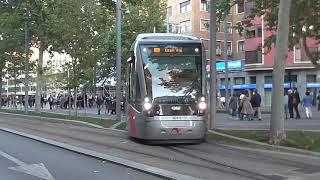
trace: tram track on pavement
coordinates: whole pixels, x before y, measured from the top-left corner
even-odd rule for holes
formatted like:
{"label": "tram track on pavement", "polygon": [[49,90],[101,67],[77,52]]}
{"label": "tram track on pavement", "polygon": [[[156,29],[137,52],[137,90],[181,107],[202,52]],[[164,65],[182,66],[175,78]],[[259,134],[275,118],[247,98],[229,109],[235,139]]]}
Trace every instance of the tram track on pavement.
{"label": "tram track on pavement", "polygon": [[[260,174],[256,172],[244,169],[208,158],[204,158],[197,155],[200,152],[209,154],[208,149],[192,148],[188,145],[166,146],[153,146],[141,145],[144,147],[155,148],[162,148],[163,153],[159,154],[155,154],[151,151],[145,150],[143,148],[139,148],[131,147],[131,149],[125,146],[118,144],[113,144],[88,138],[85,138],[85,136],[75,136],[70,132],[75,131],[83,132],[81,133],[86,134],[93,134],[101,138],[105,137],[114,138],[115,141],[129,141],[131,144],[139,146],[140,145],[130,141],[125,133],[100,130],[97,131],[89,128],[80,128],[76,126],[71,125],[65,126],[59,124],[58,127],[55,123],[41,122],[33,122],[18,120],[9,122],[7,121],[0,121],[1,123],[21,129],[25,129],[43,134],[48,134],[48,136],[52,136],[59,140],[60,138],[64,139],[68,139],[98,146],[105,149],[107,148],[120,150],[124,152],[147,156],[152,158],[156,158],[160,160],[172,161],[177,163],[205,169],[213,171],[221,172],[227,174],[231,174],[245,178],[256,180],[281,180],[286,178],[280,176],[276,176]],[[215,145],[209,144],[211,146],[217,146],[221,148],[228,148],[220,145]],[[173,152],[177,155],[176,157],[168,156]],[[190,150],[193,152],[186,152],[183,150]],[[59,128],[60,130],[56,132],[56,128]]]}
{"label": "tram track on pavement", "polygon": [[214,148],[218,147],[223,148],[224,151],[228,151],[230,153],[235,153],[239,156],[240,156],[260,161],[266,162],[272,164],[278,164],[280,165],[293,167],[297,168],[296,171],[303,171],[307,166],[308,168],[308,172],[311,173],[316,173],[320,171],[320,165],[311,165],[304,162],[291,160],[286,159],[279,157],[275,158],[271,158],[268,156],[261,156],[261,153],[256,152],[254,151],[250,151],[250,153],[242,149],[238,149],[236,150],[230,146],[213,144],[211,143],[206,143],[205,146],[211,146],[206,149],[202,147],[188,146],[182,145],[176,146],[181,149],[185,149],[193,151],[196,151],[204,153],[211,153],[209,149],[210,148]]}
{"label": "tram track on pavement", "polygon": [[226,172],[224,173],[229,173],[240,176],[245,177],[256,180],[282,180],[287,178],[280,176],[266,175],[260,174],[256,172],[251,171],[233,166],[228,164],[219,162],[220,161],[210,160],[209,160],[194,154],[197,154],[197,152],[191,153],[186,152],[182,150],[180,149],[182,148],[170,147],[166,147],[172,151],[182,154],[186,156],[192,157],[196,159],[200,159],[205,162],[209,163],[213,165],[222,167],[222,171]]}

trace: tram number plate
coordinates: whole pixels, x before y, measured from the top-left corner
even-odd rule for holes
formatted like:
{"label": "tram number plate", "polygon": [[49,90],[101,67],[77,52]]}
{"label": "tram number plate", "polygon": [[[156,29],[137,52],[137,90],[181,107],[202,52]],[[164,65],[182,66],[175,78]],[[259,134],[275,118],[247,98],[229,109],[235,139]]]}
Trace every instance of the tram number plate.
{"label": "tram number plate", "polygon": [[182,130],[184,129],[180,128],[172,128],[171,131],[171,135],[181,135],[182,134]]}

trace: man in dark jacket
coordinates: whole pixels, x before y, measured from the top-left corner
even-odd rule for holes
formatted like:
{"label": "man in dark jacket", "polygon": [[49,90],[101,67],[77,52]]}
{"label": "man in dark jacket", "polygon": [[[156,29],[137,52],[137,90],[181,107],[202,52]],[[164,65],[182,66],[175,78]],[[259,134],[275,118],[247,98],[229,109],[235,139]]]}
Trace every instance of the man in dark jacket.
{"label": "man in dark jacket", "polygon": [[101,113],[101,109],[104,102],[104,101],[101,96],[98,96],[97,98],[97,102],[96,102],[98,110],[98,115],[102,114]]}
{"label": "man in dark jacket", "polygon": [[261,104],[261,97],[257,90],[255,90],[254,89],[253,94],[251,98],[251,101],[250,101],[254,111],[254,115],[257,115],[258,116],[258,120],[260,121],[262,120],[261,109],[260,110]]}
{"label": "man in dark jacket", "polygon": [[291,89],[289,89],[288,92],[288,106],[290,117],[291,120],[293,117],[293,93]]}
{"label": "man in dark jacket", "polygon": [[300,104],[300,99],[299,94],[297,90],[297,88],[294,88],[292,95],[292,104],[294,109],[296,113],[296,119],[300,119],[301,118],[300,115],[298,108],[299,102]]}

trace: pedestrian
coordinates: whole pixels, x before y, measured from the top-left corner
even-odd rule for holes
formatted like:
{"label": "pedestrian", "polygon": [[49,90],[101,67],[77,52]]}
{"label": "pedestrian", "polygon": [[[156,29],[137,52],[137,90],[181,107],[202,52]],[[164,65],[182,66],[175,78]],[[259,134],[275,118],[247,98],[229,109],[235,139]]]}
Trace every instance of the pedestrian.
{"label": "pedestrian", "polygon": [[290,117],[290,119],[293,119],[294,115],[293,114],[293,93],[291,89],[289,89],[288,92],[288,106]]}
{"label": "pedestrian", "polygon": [[283,101],[284,109],[285,119],[288,119],[288,96],[286,92],[284,92],[284,96]]}
{"label": "pedestrian", "polygon": [[300,102],[300,98],[299,93],[297,90],[297,88],[294,88],[292,95],[292,101],[293,107],[295,111],[296,115],[296,119],[300,119],[301,118],[300,115],[299,111],[298,106]]}
{"label": "pedestrian", "polygon": [[231,110],[231,114],[232,118],[235,118],[236,116],[236,111],[238,107],[238,98],[236,94],[234,93],[229,102],[229,107]]}
{"label": "pedestrian", "polygon": [[98,96],[97,98],[97,102],[96,102],[98,110],[98,115],[102,114],[101,113],[101,109],[103,104],[103,100],[101,96]]}
{"label": "pedestrian", "polygon": [[252,106],[250,102],[250,99],[249,92],[247,91],[244,92],[245,96],[242,99],[240,103],[241,109],[240,121],[241,119],[242,121],[245,115],[247,117],[249,121],[252,121],[253,119],[253,114],[254,112]]}
{"label": "pedestrian", "polygon": [[317,93],[319,93],[317,97],[318,103],[318,111],[320,111],[320,89],[319,92]]}
{"label": "pedestrian", "polygon": [[258,120],[261,121],[262,119],[261,110],[260,106],[261,108],[261,97],[257,90],[255,90],[254,89],[253,94],[250,101],[254,112],[253,114],[256,115],[257,113]]}
{"label": "pedestrian", "polygon": [[305,94],[305,96],[303,98],[303,104],[305,108],[305,111],[307,119],[311,119],[312,117],[312,104],[313,100],[312,96],[311,96],[309,91],[308,90]]}
{"label": "pedestrian", "polygon": [[238,114],[239,118],[241,118],[241,114],[242,106],[239,106],[242,104],[240,104],[242,99],[243,99],[245,95],[244,96],[244,91],[241,91],[241,92],[238,98],[239,105],[238,106]]}
{"label": "pedestrian", "polygon": [[220,102],[222,106],[222,108],[225,108],[226,106],[226,100],[224,96],[223,95],[220,99]]}
{"label": "pedestrian", "polygon": [[50,108],[51,111],[53,109],[54,99],[52,95],[50,95],[48,99],[49,104]]}

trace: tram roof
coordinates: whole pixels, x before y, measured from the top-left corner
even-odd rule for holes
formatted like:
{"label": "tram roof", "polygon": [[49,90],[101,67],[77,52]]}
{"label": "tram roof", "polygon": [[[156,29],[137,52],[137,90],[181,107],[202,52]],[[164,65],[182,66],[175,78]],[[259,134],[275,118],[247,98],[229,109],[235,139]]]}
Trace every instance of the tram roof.
{"label": "tram roof", "polygon": [[180,34],[166,33],[146,33],[142,34],[139,34],[136,39],[132,46],[133,48],[135,44],[139,42],[163,42],[164,40],[166,41],[183,42],[190,42],[201,43],[201,41],[199,38],[187,35]]}

